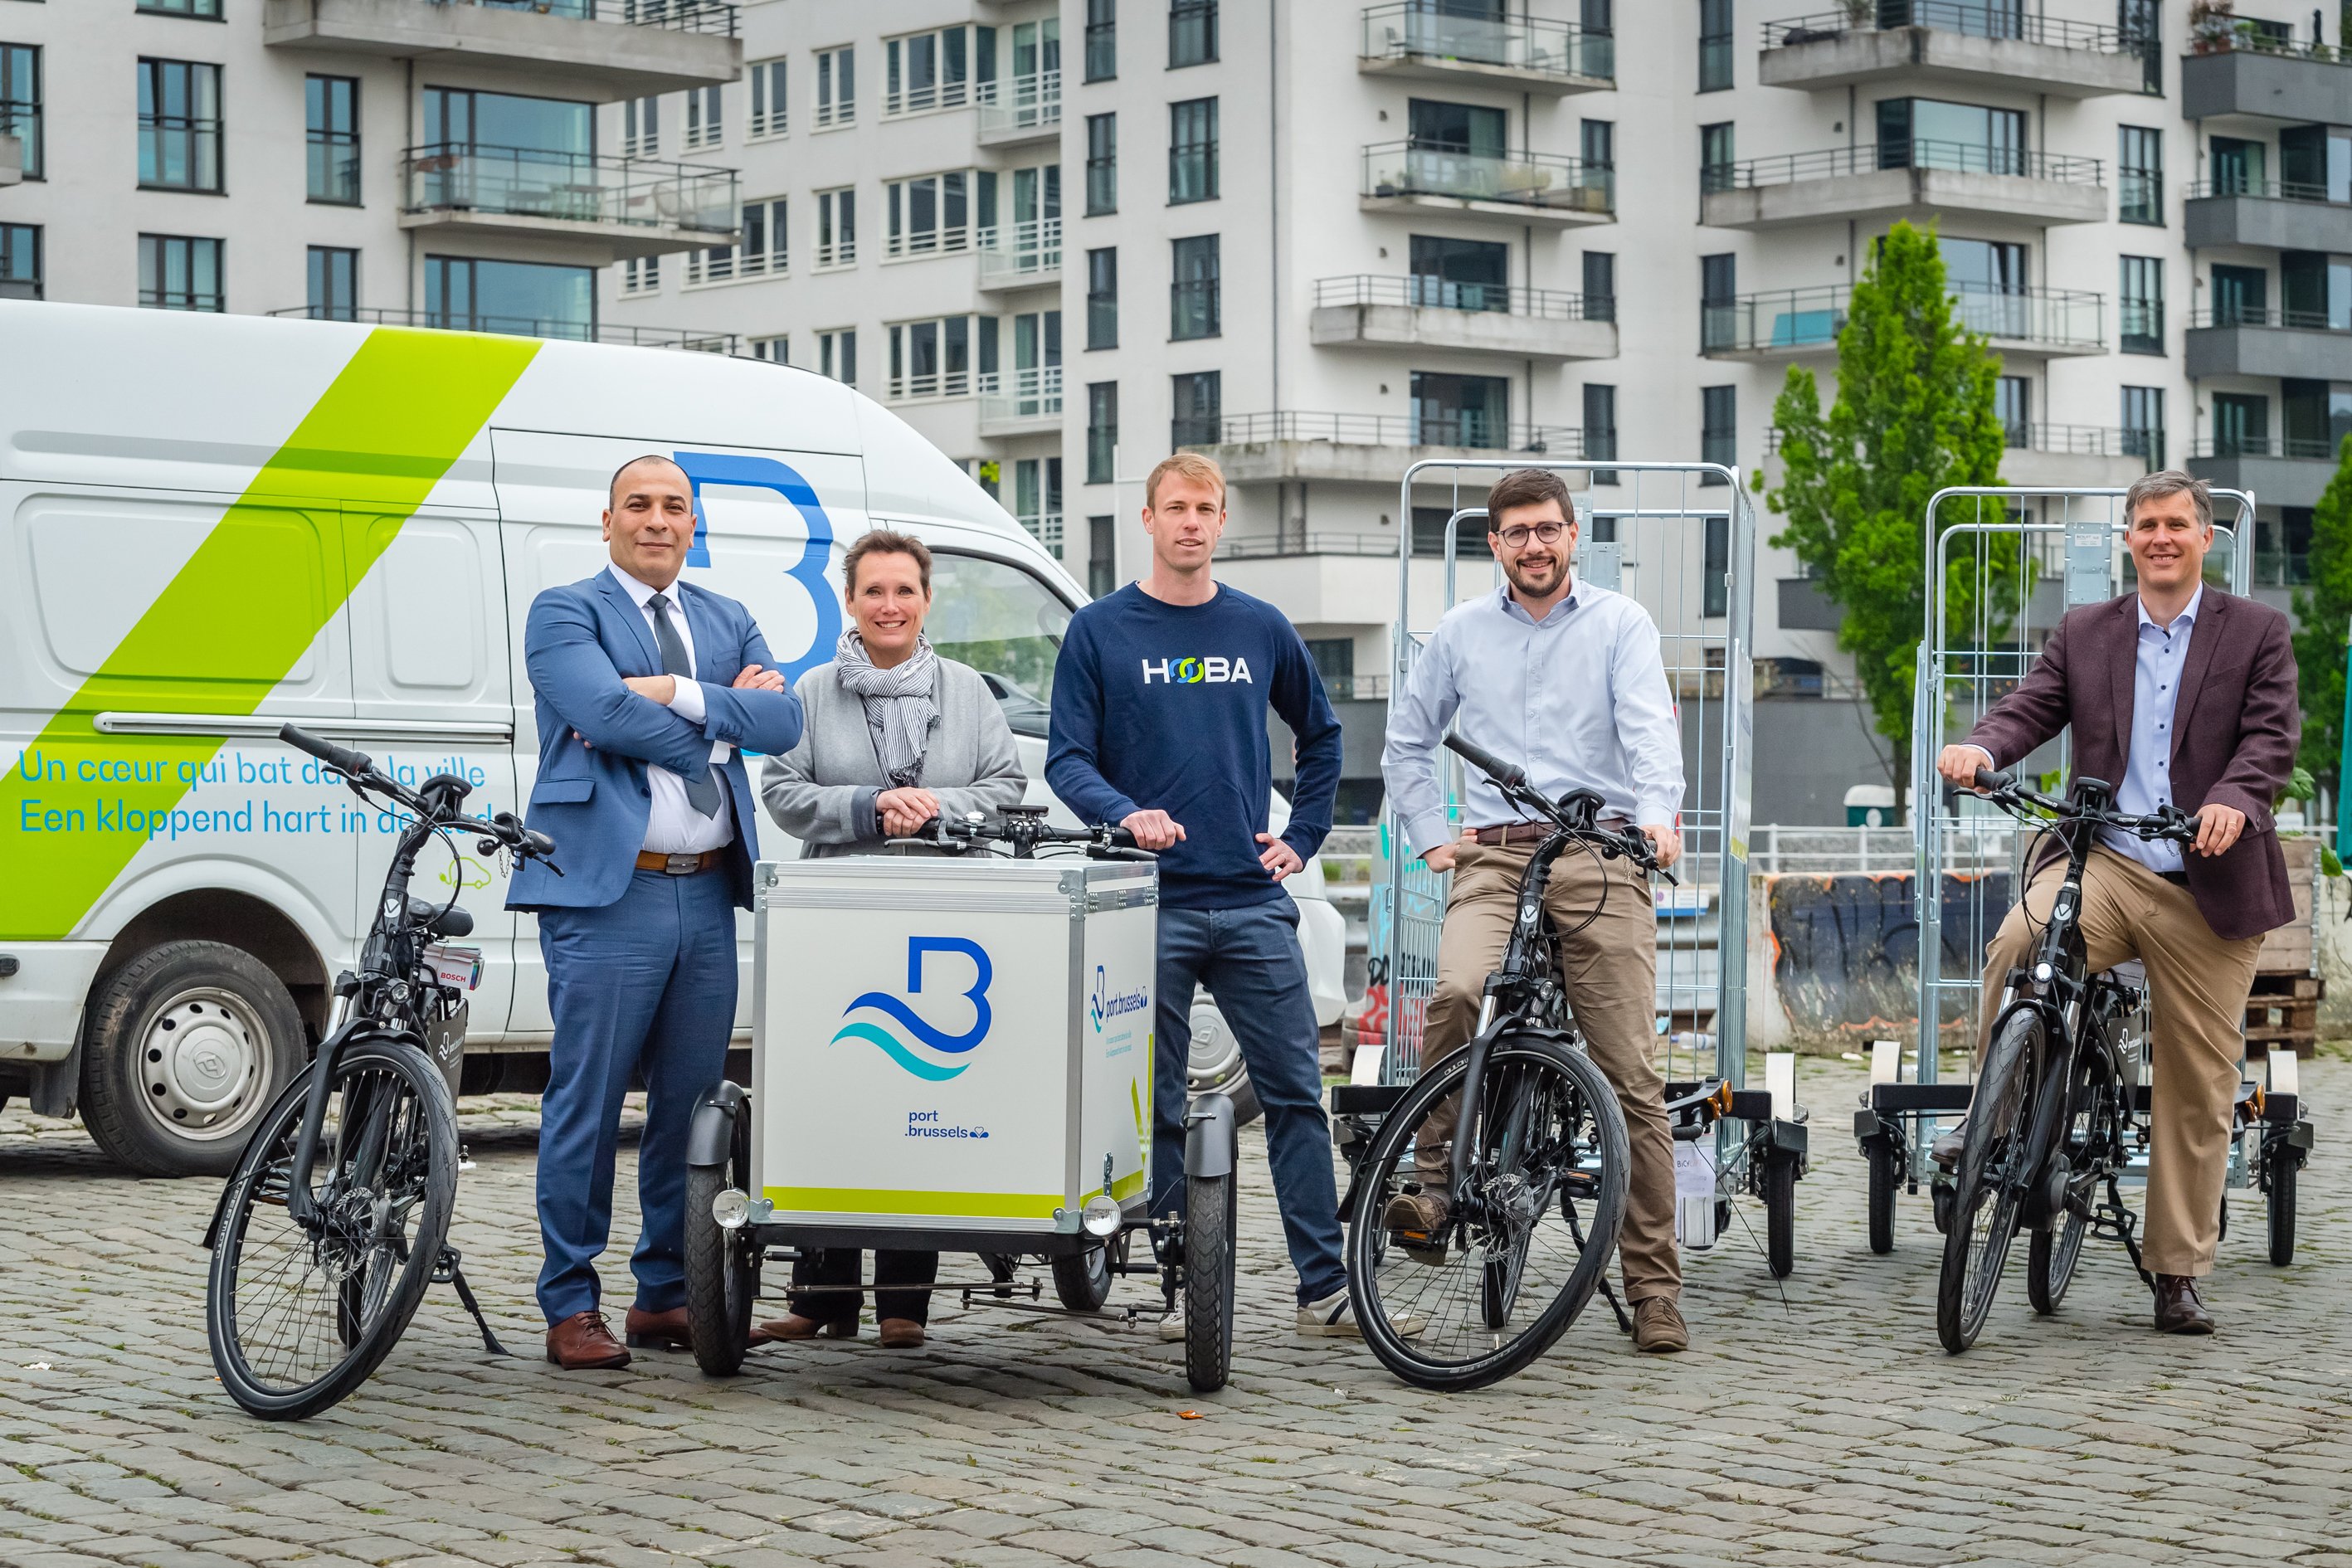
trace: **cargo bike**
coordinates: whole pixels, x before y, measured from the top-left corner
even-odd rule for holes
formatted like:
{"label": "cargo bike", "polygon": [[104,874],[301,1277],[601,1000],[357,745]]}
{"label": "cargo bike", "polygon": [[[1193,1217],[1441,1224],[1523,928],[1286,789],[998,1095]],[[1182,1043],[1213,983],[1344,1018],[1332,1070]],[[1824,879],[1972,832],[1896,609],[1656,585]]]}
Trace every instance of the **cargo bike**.
{"label": "cargo bike", "polygon": [[[934,821],[910,854],[762,863],[756,868],[752,1083],[713,1085],[698,1106],[689,1131],[685,1268],[696,1359],[706,1373],[733,1375],[742,1363],[767,1270],[827,1247],[919,1249],[977,1256],[986,1278],[929,1287],[967,1305],[1095,1314],[1121,1274],[1158,1275],[1166,1305],[1183,1300],[1187,1381],[1199,1392],[1223,1387],[1230,1373],[1235,1275],[1236,1118],[1227,1096],[1200,1095],[1187,1110],[1185,1212],[1146,1214],[1152,1114],[1158,886],[1156,862],[1118,827],[1055,828],[1040,808],[1011,808],[995,820]],[[864,1284],[807,1289],[868,1292]]]}

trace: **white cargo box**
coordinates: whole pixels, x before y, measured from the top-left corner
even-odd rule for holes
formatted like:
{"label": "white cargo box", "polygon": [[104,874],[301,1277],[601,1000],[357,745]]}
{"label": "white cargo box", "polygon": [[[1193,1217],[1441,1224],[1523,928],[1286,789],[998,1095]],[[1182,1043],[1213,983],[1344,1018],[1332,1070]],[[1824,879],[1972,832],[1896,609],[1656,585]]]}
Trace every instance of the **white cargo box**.
{"label": "white cargo box", "polygon": [[858,857],[761,864],[758,868],[752,1105],[754,1193],[773,1205],[766,1224],[1003,1233],[1075,1232],[1086,1201],[1105,1190],[1129,1213],[1143,1205],[1152,1121],[1157,872],[1150,863],[1092,860]]}

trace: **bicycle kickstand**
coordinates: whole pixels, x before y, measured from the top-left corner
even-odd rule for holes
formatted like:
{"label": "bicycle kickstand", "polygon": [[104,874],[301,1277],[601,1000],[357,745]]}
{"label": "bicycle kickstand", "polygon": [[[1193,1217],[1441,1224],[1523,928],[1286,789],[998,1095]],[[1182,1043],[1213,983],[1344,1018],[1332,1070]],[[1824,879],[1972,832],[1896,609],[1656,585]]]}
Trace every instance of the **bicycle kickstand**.
{"label": "bicycle kickstand", "polygon": [[2107,1178],[2107,1201],[2105,1207],[2108,1223],[2116,1236],[2123,1241],[2136,1270],[2145,1284],[2154,1289],[2155,1279],[2145,1266],[2136,1234],[2137,1217],[2122,1203],[2116,1177],[2111,1173]]}
{"label": "bicycle kickstand", "polygon": [[1633,1333],[1633,1324],[1604,1270],[1599,1282],[1600,1288],[1612,1309],[1622,1332],[1628,1334]]}
{"label": "bicycle kickstand", "polygon": [[478,1300],[463,1275],[461,1255],[456,1248],[445,1246],[439,1257],[436,1276],[445,1276],[453,1286],[462,1304],[473,1318],[482,1337],[487,1353],[499,1356],[510,1355],[495,1336]]}

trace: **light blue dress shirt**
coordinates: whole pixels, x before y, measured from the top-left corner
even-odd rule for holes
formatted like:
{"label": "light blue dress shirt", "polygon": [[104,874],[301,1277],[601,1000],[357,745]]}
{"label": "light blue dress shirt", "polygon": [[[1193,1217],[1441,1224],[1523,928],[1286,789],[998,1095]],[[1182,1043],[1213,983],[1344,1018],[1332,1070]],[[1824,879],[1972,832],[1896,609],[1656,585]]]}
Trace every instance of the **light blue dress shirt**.
{"label": "light blue dress shirt", "polygon": [[[2125,774],[2117,788],[2116,808],[2124,814],[2148,815],[2161,805],[2177,804],[2169,774],[2179,682],[2202,598],[2201,584],[2186,607],[2168,626],[2152,620],[2143,600],[2135,597],[2137,624],[2133,720]],[[2147,841],[2115,829],[2102,833],[2102,842],[2109,848],[2163,874],[2183,869],[2182,846],[2169,840]]]}
{"label": "light blue dress shirt", "polygon": [[[1554,798],[1572,789],[1590,789],[1603,797],[1602,814],[1645,826],[1672,826],[1683,799],[1682,741],[1656,628],[1643,606],[1625,595],[1581,581],[1538,623],[1504,587],[1452,609],[1441,619],[1391,710],[1382,759],[1384,783],[1413,854],[1423,854],[1458,837],[1440,789],[1435,752],[1451,722],[1466,740],[1524,767],[1532,787]],[[1527,817],[1475,769],[1469,769],[1462,826],[1496,826]]]}

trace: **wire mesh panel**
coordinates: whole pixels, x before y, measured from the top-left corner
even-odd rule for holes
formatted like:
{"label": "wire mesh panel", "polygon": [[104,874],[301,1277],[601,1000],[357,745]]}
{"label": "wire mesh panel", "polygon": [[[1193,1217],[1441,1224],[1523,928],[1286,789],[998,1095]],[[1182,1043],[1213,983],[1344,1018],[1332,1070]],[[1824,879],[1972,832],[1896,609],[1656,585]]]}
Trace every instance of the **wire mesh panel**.
{"label": "wire mesh panel", "polygon": [[[1682,732],[1685,792],[1678,825],[1685,839],[1679,889],[1658,885],[1657,1024],[1669,1078],[1744,1079],[1748,836],[1752,736],[1752,612],[1756,524],[1751,500],[1733,472],[1720,465],[1501,460],[1416,464],[1404,479],[1402,510],[1435,522],[1428,497],[1445,485],[1444,531],[1402,529],[1391,689],[1401,693],[1439,616],[1454,605],[1499,585],[1500,574],[1484,542],[1484,493],[1501,472],[1534,466],[1576,476],[1608,470],[1617,477],[1612,499],[1594,503],[1588,489],[1575,495],[1580,538],[1573,566],[1579,579],[1631,595],[1654,621]],[[1388,1082],[1406,1082],[1418,1071],[1427,1003],[1433,992],[1447,880],[1413,855],[1391,807],[1384,820],[1390,871],[1375,893],[1374,932],[1385,929],[1390,1017],[1383,1072]],[[1461,823],[1463,764],[1441,752],[1442,782],[1451,820]],[[1426,556],[1415,561],[1415,531]]]}

